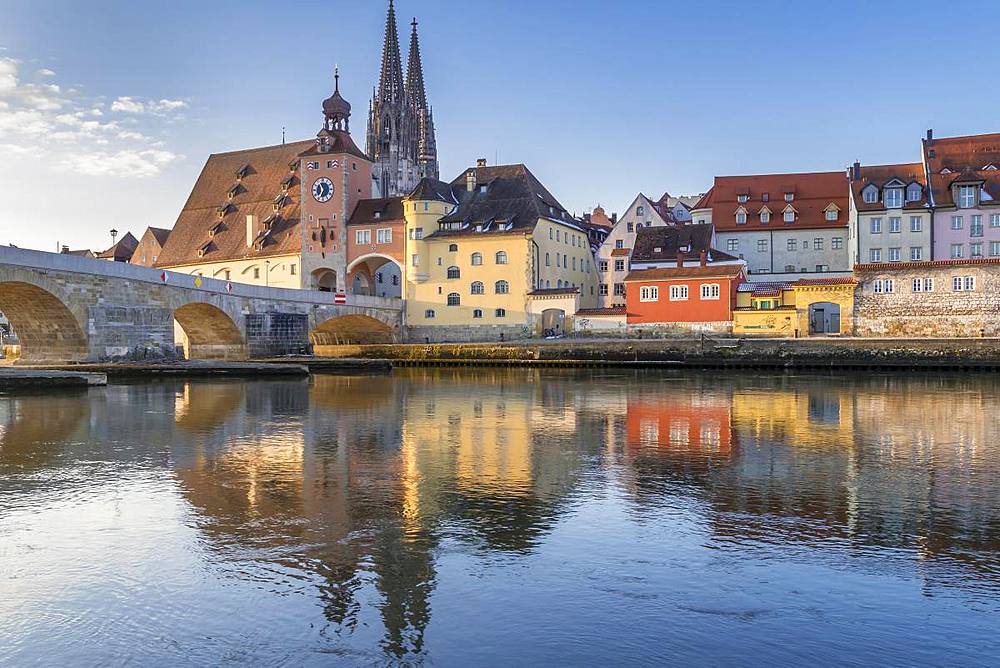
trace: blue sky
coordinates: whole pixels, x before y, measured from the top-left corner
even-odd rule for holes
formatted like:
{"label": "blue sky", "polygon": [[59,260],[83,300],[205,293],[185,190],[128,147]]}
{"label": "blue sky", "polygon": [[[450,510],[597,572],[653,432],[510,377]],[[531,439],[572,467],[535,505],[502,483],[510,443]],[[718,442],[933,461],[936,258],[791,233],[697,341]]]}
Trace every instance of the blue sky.
{"label": "blue sky", "polygon": [[[611,211],[625,208],[637,192],[703,193],[716,174],[840,169],[857,157],[867,163],[917,161],[920,137],[931,126],[939,136],[1000,131],[1000,91],[992,84],[1000,3],[972,1],[957,8],[930,2],[600,2],[585,0],[506,0],[492,3],[398,0],[404,58],[411,16],[418,16],[429,99],[434,107],[443,177],[450,179],[478,157],[525,163],[569,209],[581,213],[600,203]],[[0,7],[0,182],[8,196],[0,210],[0,242],[49,249],[61,242],[77,247],[106,247],[110,227],[140,233],[148,225],[171,227],[208,154],[280,142],[283,125],[290,140],[313,136],[320,126],[320,101],[329,93],[334,62],[341,67],[343,93],[354,106],[353,133],[361,146],[369,95],[378,73],[385,13],[383,0],[267,3],[176,0],[168,3],[49,0],[4,0]]]}

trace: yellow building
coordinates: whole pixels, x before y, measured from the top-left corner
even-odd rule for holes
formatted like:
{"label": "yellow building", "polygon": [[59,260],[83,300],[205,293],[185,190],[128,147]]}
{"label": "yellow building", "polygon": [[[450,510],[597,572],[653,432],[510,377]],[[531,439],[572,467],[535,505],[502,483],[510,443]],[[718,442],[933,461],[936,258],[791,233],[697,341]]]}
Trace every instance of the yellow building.
{"label": "yellow building", "polygon": [[818,279],[802,279],[793,283],[747,283],[740,286],[737,297],[737,305],[733,315],[733,334],[781,337],[798,337],[819,335],[838,336],[853,336],[854,295],[857,283],[852,277],[833,277]]}
{"label": "yellow building", "polygon": [[551,195],[523,164],[489,167],[482,160],[449,184],[426,179],[403,201],[406,224],[405,271],[406,326],[411,340],[493,340],[571,331],[573,315],[578,308],[596,306],[597,273],[586,229]]}

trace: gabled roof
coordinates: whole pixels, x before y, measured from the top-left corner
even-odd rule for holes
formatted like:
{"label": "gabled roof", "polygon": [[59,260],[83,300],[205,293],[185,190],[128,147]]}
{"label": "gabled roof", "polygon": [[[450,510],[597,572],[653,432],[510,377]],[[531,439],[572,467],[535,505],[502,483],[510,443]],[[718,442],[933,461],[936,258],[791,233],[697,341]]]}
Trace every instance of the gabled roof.
{"label": "gabled roof", "polygon": [[348,154],[366,161],[372,160],[364,152],[359,149],[348,132],[341,130],[324,130],[320,131],[319,135],[327,137],[329,150],[321,151],[318,142],[311,142],[299,155],[306,158],[327,156],[332,157],[337,154]]}
{"label": "gabled roof", "polygon": [[982,187],[992,198],[994,203],[1000,204],[1000,171],[984,169],[990,165],[1000,164],[1000,133],[954,137],[926,139],[922,141],[924,157],[929,172],[935,205],[941,207],[955,206],[950,187],[956,180],[974,182],[982,181]]}
{"label": "gabled roof", "polygon": [[404,199],[411,201],[439,201],[454,204],[459,203],[452,190],[452,185],[442,181],[428,177],[423,177],[414,188]]}
{"label": "gabled roof", "polygon": [[[843,211],[848,209],[848,184],[846,175],[843,171],[829,172],[735,176],[724,176],[716,177],[712,188],[694,208],[712,208],[712,220],[717,230],[728,231],[787,228],[793,229],[842,227],[847,224],[846,216],[834,221],[827,221],[824,212],[832,202]],[[768,203],[784,202],[785,193],[794,193],[792,204],[797,214],[794,224],[773,220],[769,223],[761,223],[758,215],[761,208],[766,205],[762,198],[763,193],[768,193]],[[748,223],[737,225],[734,212],[740,204],[737,198],[739,194],[749,195],[749,200],[742,204],[748,212]]]}
{"label": "gabled roof", "polygon": [[738,260],[731,255],[712,248],[713,229],[711,224],[690,224],[681,226],[644,227],[638,230],[631,260],[633,264],[648,262],[676,261],[679,251],[688,259],[699,259],[702,252],[706,252],[710,262],[725,262]]}
{"label": "gabled roof", "polygon": [[139,244],[138,240],[129,232],[128,232],[111,247],[104,251],[96,255],[97,258],[102,259],[129,260],[133,255]]}
{"label": "gabled roof", "polygon": [[[453,197],[459,203],[454,210],[440,219],[439,223],[462,223],[465,227],[460,230],[441,229],[428,236],[437,237],[476,234],[475,225],[490,225],[489,234],[531,234],[538,220],[543,218],[582,229],[577,221],[523,164],[497,166],[476,166],[464,171],[450,183]],[[475,174],[476,187],[470,192],[467,187],[467,180],[470,174]],[[505,225],[506,229],[501,229],[500,223]]]}
{"label": "gabled roof", "polygon": [[[299,187],[289,187],[283,207],[275,218],[266,243],[252,248],[246,246],[246,215],[256,215],[261,223],[274,215],[273,200],[281,192],[288,177],[296,174],[299,155],[316,145],[314,140],[210,155],[157,260],[156,267],[169,267],[187,264],[297,253],[301,251]],[[234,182],[236,171],[246,164],[250,167],[240,180],[241,190],[231,201],[227,201],[227,194]],[[212,244],[200,257],[199,252],[210,237],[213,227]],[[230,205],[220,219],[218,211],[223,202]]]}
{"label": "gabled roof", "polygon": [[161,247],[165,244],[171,233],[171,230],[163,228],[149,227],[146,233],[152,235],[155,240],[159,243]]}
{"label": "gabled roof", "polygon": [[[853,194],[854,204],[858,211],[882,211],[886,210],[881,198],[882,187],[896,180],[907,186],[915,182],[922,186],[923,192],[920,200],[912,202],[907,202],[904,195],[904,209],[919,209],[928,207],[928,195],[926,187],[926,180],[922,163],[904,163],[887,165],[864,165],[860,167],[860,179],[852,179],[850,184]],[[863,191],[871,185],[879,190],[880,195],[877,202],[869,203],[864,202]]]}

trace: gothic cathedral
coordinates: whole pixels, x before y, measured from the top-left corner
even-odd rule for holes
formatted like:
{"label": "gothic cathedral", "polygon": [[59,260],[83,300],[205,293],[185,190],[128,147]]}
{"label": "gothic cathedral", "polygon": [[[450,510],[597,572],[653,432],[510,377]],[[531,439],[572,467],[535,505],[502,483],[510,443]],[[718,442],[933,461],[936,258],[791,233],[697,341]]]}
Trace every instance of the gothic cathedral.
{"label": "gothic cathedral", "polygon": [[440,178],[432,110],[427,103],[418,40],[416,19],[412,23],[412,29],[405,82],[403,77],[398,34],[393,0],[389,1],[380,77],[370,105],[367,138],[367,153],[375,163],[372,178],[376,197],[406,196],[423,177]]}

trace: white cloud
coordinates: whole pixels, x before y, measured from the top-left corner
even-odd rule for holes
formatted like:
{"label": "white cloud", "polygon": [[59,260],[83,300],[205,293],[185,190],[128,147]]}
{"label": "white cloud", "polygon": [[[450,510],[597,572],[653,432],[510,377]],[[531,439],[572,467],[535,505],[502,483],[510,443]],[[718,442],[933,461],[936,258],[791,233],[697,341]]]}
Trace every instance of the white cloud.
{"label": "white cloud", "polygon": [[145,110],[145,105],[141,102],[130,97],[120,97],[111,103],[111,110],[116,112],[131,113],[143,113]]}
{"label": "white cloud", "polygon": [[129,96],[122,96],[113,101],[110,107],[112,111],[117,112],[135,114],[144,114],[165,115],[178,110],[188,107],[187,101],[179,100],[162,99],[158,100],[142,100]]}
{"label": "white cloud", "polygon": [[[157,137],[174,112],[187,107],[187,101],[166,99],[146,100],[130,96],[118,96],[111,105],[111,110],[132,115],[118,120],[104,120],[104,97],[86,97],[76,89],[64,90],[56,82],[35,83],[21,82],[20,62],[11,58],[0,58],[0,158],[34,156],[42,167],[97,177],[146,177],[158,175],[163,168],[182,157],[164,146]],[[50,69],[36,71],[36,76],[50,79],[56,76]]]}
{"label": "white cloud", "polygon": [[17,61],[9,58],[0,58],[0,94],[16,89],[18,84],[17,74],[18,70],[18,66]]}

